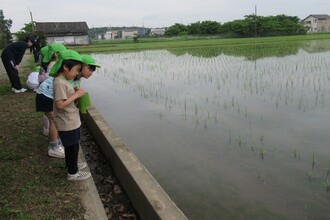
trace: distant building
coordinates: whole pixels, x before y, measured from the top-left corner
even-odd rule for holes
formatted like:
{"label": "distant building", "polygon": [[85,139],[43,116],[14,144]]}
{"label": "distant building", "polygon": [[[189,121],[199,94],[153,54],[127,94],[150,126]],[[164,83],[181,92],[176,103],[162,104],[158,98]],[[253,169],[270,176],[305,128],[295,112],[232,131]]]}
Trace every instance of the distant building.
{"label": "distant building", "polygon": [[122,30],[122,38],[125,39],[133,38],[138,36],[138,29],[136,28],[130,28]]}
{"label": "distant building", "polygon": [[90,40],[88,36],[88,27],[86,22],[36,22],[36,31],[38,32],[42,32],[46,37],[48,45],[50,43],[62,43],[66,45],[86,45],[90,44]]}
{"label": "distant building", "polygon": [[150,30],[149,28],[141,27],[133,27],[129,28],[125,28],[121,30],[121,37],[118,37],[124,39],[138,37],[143,37],[149,34]]}
{"label": "distant building", "polygon": [[152,28],[149,35],[154,36],[164,36],[165,32],[165,28]]}
{"label": "distant building", "polygon": [[307,29],[307,32],[310,33],[315,33],[330,32],[330,16],[326,14],[313,14],[306,17],[306,18],[302,20],[302,22]]}
{"label": "distant building", "polygon": [[120,30],[114,30],[113,29],[112,34],[113,39],[121,39],[122,37],[122,31]]}
{"label": "distant building", "polygon": [[107,31],[104,35],[104,39],[108,39],[106,40],[111,39],[113,38],[112,33],[112,31]]}

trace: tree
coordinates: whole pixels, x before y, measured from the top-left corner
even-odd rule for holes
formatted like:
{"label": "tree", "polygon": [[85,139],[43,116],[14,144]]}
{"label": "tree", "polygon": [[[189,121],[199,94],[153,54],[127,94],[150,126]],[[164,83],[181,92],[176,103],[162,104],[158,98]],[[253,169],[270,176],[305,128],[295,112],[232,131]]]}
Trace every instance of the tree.
{"label": "tree", "polygon": [[8,44],[12,42],[12,39],[10,29],[12,25],[12,20],[10,19],[5,19],[3,12],[3,10],[0,10],[0,48],[3,48]]}
{"label": "tree", "polygon": [[221,24],[215,21],[204,21],[200,23],[200,34],[205,35],[212,35],[217,34],[218,30],[221,25]]}
{"label": "tree", "polygon": [[35,32],[36,22],[29,22],[31,23],[24,24],[24,26],[21,30],[16,33],[18,40],[22,40],[23,41],[28,36],[38,36],[39,42],[41,43],[41,47],[42,46],[46,45],[46,39],[43,33],[41,32]]}
{"label": "tree", "polygon": [[31,22],[29,23],[25,23],[23,28],[21,28],[21,30],[16,33],[16,35],[18,39],[19,40],[23,40],[27,37],[25,36],[35,35],[34,26],[35,28],[35,22]]}
{"label": "tree", "polygon": [[166,29],[165,34],[165,36],[173,36],[186,35],[187,33],[187,28],[186,26],[182,24],[177,23],[173,25]]}
{"label": "tree", "polygon": [[193,23],[187,26],[187,33],[190,35],[214,35],[218,33],[218,30],[221,25],[221,24],[215,21],[202,21],[204,22],[199,22]]}

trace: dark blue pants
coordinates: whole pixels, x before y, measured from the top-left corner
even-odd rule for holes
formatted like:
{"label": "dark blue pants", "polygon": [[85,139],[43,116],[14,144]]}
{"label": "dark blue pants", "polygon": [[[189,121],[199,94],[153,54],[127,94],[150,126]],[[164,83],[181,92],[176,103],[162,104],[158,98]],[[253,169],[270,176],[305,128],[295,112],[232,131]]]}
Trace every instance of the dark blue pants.
{"label": "dark blue pants", "polygon": [[18,90],[22,89],[22,86],[20,82],[18,70],[12,65],[14,65],[10,59],[5,56],[5,54],[4,53],[1,57],[3,64],[6,70],[8,76],[10,80],[12,87],[13,87]]}

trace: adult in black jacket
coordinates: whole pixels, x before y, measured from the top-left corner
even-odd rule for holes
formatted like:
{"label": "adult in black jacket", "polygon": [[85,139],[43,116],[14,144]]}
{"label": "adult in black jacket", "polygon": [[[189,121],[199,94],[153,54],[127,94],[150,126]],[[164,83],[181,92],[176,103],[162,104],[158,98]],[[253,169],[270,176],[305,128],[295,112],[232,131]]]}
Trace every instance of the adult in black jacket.
{"label": "adult in black jacket", "polygon": [[18,67],[21,62],[27,48],[33,46],[35,42],[35,38],[31,36],[26,38],[25,41],[21,41],[15,42],[9,45],[2,51],[1,58],[11,83],[13,92],[18,93],[25,92],[26,90],[24,87],[23,89],[18,75],[19,73],[19,69]]}

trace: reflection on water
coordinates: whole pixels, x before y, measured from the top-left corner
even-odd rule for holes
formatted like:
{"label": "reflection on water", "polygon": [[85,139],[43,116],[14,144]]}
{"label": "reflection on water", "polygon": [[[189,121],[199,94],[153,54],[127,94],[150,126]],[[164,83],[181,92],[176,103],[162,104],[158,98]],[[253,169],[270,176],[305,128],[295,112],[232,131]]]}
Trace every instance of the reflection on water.
{"label": "reflection on water", "polygon": [[173,54],[178,56],[188,54],[199,57],[213,57],[218,56],[222,54],[230,56],[245,57],[246,59],[251,61],[267,57],[282,57],[290,55],[296,55],[299,49],[302,49],[310,53],[317,52],[323,52],[330,51],[330,40],[314,40],[312,41],[304,41],[299,42],[295,41],[283,43],[284,42],[278,42],[263,44],[232,45],[226,46],[222,45],[218,47],[202,48],[176,48],[167,50]]}
{"label": "reflection on water", "polygon": [[330,52],[308,53],[300,48],[292,55],[284,57],[271,57],[250,61],[244,57],[238,57],[221,54],[217,56],[201,57],[187,53],[177,56],[167,51],[148,51],[144,52],[102,55],[97,53],[93,55],[102,67],[87,81],[83,81],[83,86],[90,94],[93,104],[136,154],[178,205],[190,219],[327,219],[330,208],[330,195],[327,191],[327,187],[330,183],[329,171],[330,165],[329,142]]}

